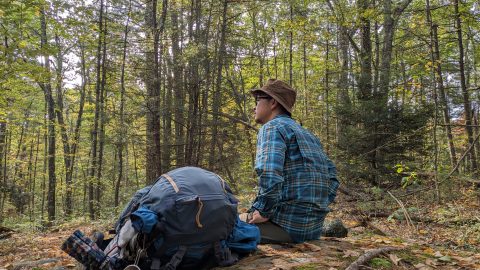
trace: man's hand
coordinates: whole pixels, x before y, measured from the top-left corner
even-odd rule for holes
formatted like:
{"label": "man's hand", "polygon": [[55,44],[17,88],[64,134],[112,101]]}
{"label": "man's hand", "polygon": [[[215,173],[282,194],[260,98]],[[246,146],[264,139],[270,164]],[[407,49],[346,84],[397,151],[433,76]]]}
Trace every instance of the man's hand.
{"label": "man's hand", "polygon": [[265,222],[269,220],[268,218],[262,217],[258,210],[256,210],[250,214],[252,216],[247,218],[249,224],[261,223]]}

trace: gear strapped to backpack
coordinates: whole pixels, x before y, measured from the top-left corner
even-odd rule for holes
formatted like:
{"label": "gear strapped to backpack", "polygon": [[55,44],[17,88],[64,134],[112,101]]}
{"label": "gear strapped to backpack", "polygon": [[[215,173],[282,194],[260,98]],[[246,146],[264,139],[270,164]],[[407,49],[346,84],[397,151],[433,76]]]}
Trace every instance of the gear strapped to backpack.
{"label": "gear strapped to backpack", "polygon": [[[228,185],[221,177],[209,171],[194,167],[184,167],[169,172],[163,175],[152,185],[137,191],[121,215],[115,227],[116,234],[104,251],[105,257],[102,262],[97,253],[93,260],[96,269],[123,269],[128,265],[140,266],[140,269],[174,269],[178,268],[189,269],[198,269],[198,266],[215,261],[216,265],[225,266],[234,264],[238,260],[235,253],[246,254],[255,250],[260,238],[259,230],[256,226],[244,223],[238,219],[237,210],[237,200],[233,195]],[[78,238],[66,240],[62,248],[67,252],[88,267],[89,263],[81,252],[72,252],[72,242],[78,242]]]}

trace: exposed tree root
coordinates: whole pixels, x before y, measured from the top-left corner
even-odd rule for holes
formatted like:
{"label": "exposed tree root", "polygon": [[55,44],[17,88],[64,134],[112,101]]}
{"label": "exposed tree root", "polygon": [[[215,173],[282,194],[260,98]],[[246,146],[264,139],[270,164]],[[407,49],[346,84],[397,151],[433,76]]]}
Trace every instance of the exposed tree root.
{"label": "exposed tree root", "polygon": [[379,255],[383,253],[385,253],[396,250],[399,250],[399,248],[389,247],[386,247],[382,248],[371,250],[367,252],[361,256],[355,261],[346,268],[346,270],[356,270],[360,269],[360,266],[365,265],[369,261]]}

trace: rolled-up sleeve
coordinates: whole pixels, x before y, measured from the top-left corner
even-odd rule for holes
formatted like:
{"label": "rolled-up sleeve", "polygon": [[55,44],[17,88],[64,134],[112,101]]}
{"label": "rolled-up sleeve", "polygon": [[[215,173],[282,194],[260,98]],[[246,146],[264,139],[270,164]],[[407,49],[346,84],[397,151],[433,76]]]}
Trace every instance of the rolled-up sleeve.
{"label": "rolled-up sleeve", "polygon": [[284,179],[283,172],[285,159],[286,147],[285,139],[278,128],[272,125],[267,124],[262,127],[258,134],[256,160],[255,170],[259,180],[259,190],[255,201],[251,207],[258,210],[263,217],[270,218],[274,212],[276,206],[280,199],[280,196]]}

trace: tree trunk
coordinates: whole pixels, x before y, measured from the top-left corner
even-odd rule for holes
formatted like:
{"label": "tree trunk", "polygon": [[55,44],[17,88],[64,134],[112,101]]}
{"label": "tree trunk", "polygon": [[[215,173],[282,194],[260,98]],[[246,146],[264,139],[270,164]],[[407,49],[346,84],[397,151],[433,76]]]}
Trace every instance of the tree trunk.
{"label": "tree trunk", "polygon": [[[308,103],[308,99],[307,80],[307,57],[306,40],[304,37],[303,44],[303,89],[304,93],[303,94],[303,109],[304,115],[303,117],[304,121],[307,120],[307,116],[309,115]],[[304,36],[306,33],[306,27],[304,24]]]}
{"label": "tree trunk", "polygon": [[360,52],[360,66],[361,70],[360,77],[358,84],[358,95],[359,100],[369,100],[372,95],[372,69],[371,65],[372,61],[372,47],[370,33],[370,20],[366,14],[369,8],[369,0],[359,0],[358,3],[360,22],[361,47]]}
{"label": "tree trunk", "polygon": [[48,46],[46,16],[46,4],[41,7],[40,13],[41,29],[41,46],[43,50],[43,55],[44,67],[47,73],[47,77],[44,83],[42,83],[45,96],[45,101],[47,105],[48,117],[47,115],[48,121],[48,192],[47,194],[48,220],[50,224],[55,219],[56,201],[56,187],[55,164],[55,153],[56,149],[55,140],[55,107],[50,80],[50,64],[49,55],[45,48]]}
{"label": "tree trunk", "polygon": [[325,125],[326,139],[326,143],[324,144],[326,153],[329,154],[330,152],[330,104],[329,100],[330,76],[330,71],[328,66],[329,60],[329,58],[330,46],[328,38],[326,41],[325,52],[325,74],[324,78],[325,92],[324,96],[325,108]]}
{"label": "tree trunk", "polygon": [[[199,165],[195,162],[197,154],[196,140],[195,139],[198,132],[199,114],[200,91],[199,64],[201,60],[201,56],[199,52],[197,55],[190,60],[189,73],[189,94],[190,92],[187,126],[187,143],[185,154],[185,161],[186,165],[192,165],[194,166]],[[200,38],[201,33],[200,28],[202,27],[200,19],[202,15],[202,8],[200,0],[193,0],[191,7],[191,15],[189,25],[190,38],[193,39],[193,43],[199,48],[201,47]],[[193,31],[193,25],[195,25],[195,30]]]}
{"label": "tree trunk", "polygon": [[14,160],[15,160],[14,173],[11,182],[13,185],[16,181],[17,176],[18,172],[20,174],[19,178],[23,178],[23,173],[22,171],[23,169],[21,165],[23,162],[23,158],[24,154],[22,154],[24,150],[22,150],[25,144],[24,142],[25,138],[25,134],[28,133],[28,124],[27,120],[29,116],[29,112],[27,111],[24,115],[24,120],[21,126],[21,128],[20,137],[18,141],[18,145],[16,153]]}
{"label": "tree trunk", "polygon": [[274,63],[275,75],[275,79],[279,78],[278,77],[278,70],[277,59],[276,44],[277,42],[276,37],[275,28],[272,28],[273,40],[273,53]]}
{"label": "tree trunk", "polygon": [[169,171],[171,168],[172,139],[172,99],[173,101],[172,92],[172,81],[170,69],[167,67],[172,66],[169,56],[165,56],[165,62],[166,64],[164,65],[166,81],[164,89],[164,97],[163,106],[164,110],[163,119],[163,136],[162,159],[163,171]]}
{"label": "tree trunk", "polygon": [[[107,53],[106,50],[107,44],[106,40],[107,32],[107,19],[105,18],[104,20],[102,52],[101,73],[102,75],[100,87],[100,95],[99,128],[99,138],[98,142],[99,146],[98,155],[98,163],[96,171],[96,184],[95,201],[97,205],[96,208],[96,212],[99,213],[101,205],[101,196],[103,185],[101,180],[103,172],[103,167],[105,139],[105,128],[106,120],[105,107],[107,94],[106,83],[106,57]],[[106,5],[105,10],[105,17],[106,17],[108,10]]]}
{"label": "tree trunk", "polygon": [[30,199],[31,215],[31,222],[35,221],[35,196],[36,188],[37,168],[39,152],[40,140],[41,131],[39,130],[37,134],[37,144],[35,152],[34,169],[33,174],[33,178],[30,190],[31,195]]}
{"label": "tree trunk", "polygon": [[215,164],[218,159],[215,149],[217,148],[218,132],[219,119],[219,115],[221,103],[221,94],[222,72],[224,60],[226,52],[225,44],[227,25],[227,20],[228,0],[223,0],[222,24],[220,36],[220,42],[218,55],[217,62],[217,74],[215,86],[215,90],[213,98],[213,105],[212,112],[213,110],[212,133],[212,139],[210,147],[209,167],[211,171],[215,168]]}
{"label": "tree trunk", "polygon": [[81,41],[79,44],[81,56],[81,67],[82,81],[80,97],[79,104],[79,108],[76,123],[73,136],[74,138],[71,146],[70,153],[71,160],[70,163],[70,167],[67,168],[66,173],[66,214],[70,216],[73,212],[74,207],[73,204],[73,172],[76,156],[78,146],[80,138],[80,131],[82,120],[84,108],[86,93],[86,86],[88,83],[88,72],[86,68],[85,51],[84,45]]}
{"label": "tree trunk", "polygon": [[201,37],[203,46],[202,47],[202,56],[203,54],[202,64],[206,78],[205,79],[204,90],[201,94],[201,108],[199,111],[198,122],[197,124],[199,128],[198,134],[197,153],[195,164],[200,164],[203,158],[204,152],[206,152],[205,148],[207,144],[204,141],[204,127],[203,123],[205,123],[207,119],[208,101],[211,84],[211,60],[209,56],[209,47],[210,41],[209,36],[214,2],[211,0],[209,8],[209,14],[206,23],[205,30],[202,29]]}
{"label": "tree trunk", "polygon": [[[455,17],[456,25],[457,38],[459,54],[459,61],[460,83],[463,96],[463,101],[465,113],[465,122],[469,145],[473,144],[474,138],[472,124],[472,112],[469,93],[468,92],[466,84],[465,71],[465,64],[463,42],[463,36],[462,27],[461,16],[459,12],[459,0],[454,0]],[[476,175],[477,172],[477,165],[476,154],[472,146],[470,153],[470,159],[472,170]]]}
{"label": "tree trunk", "polygon": [[[375,21],[374,26],[374,30],[375,50],[375,57],[373,86],[372,93],[376,93],[378,90],[379,73],[380,57],[380,47],[379,28],[380,28],[378,23],[376,19]],[[374,1],[374,7],[376,10],[376,0],[372,0]]]}
{"label": "tree trunk", "polygon": [[32,196],[31,191],[32,184],[33,178],[33,156],[34,148],[35,138],[32,138],[31,140],[29,152],[28,164],[27,168],[28,182],[27,187],[25,188],[28,195],[28,196],[24,201],[24,207],[27,207],[29,219],[32,221],[33,219],[32,210],[30,202],[30,196]]}
{"label": "tree trunk", "polygon": [[175,141],[175,163],[177,168],[183,166],[185,154],[184,124],[184,96],[183,83],[182,52],[180,46],[181,41],[180,38],[180,33],[181,29],[177,28],[179,24],[177,7],[173,4],[171,9],[172,31],[171,35],[172,43],[172,51],[173,71],[172,90],[174,94],[174,119]]}
{"label": "tree trunk", "polygon": [[7,125],[6,121],[2,118],[0,121],[0,180],[2,184],[0,190],[0,224],[4,223],[3,222],[3,217],[4,201],[6,197],[6,175],[5,171],[6,167],[5,160],[6,162],[6,138],[7,128],[6,130]]}
{"label": "tree trunk", "polygon": [[[151,184],[161,175],[162,167],[161,156],[160,133],[160,92],[159,69],[159,61],[158,57],[159,41],[160,32],[157,28],[157,0],[145,2],[147,5],[145,17],[147,38],[147,46],[145,54],[146,64],[146,68],[145,83],[147,91],[147,98],[146,102],[147,112],[146,147],[146,184]],[[166,0],[163,3],[162,18],[166,11]]]}
{"label": "tree trunk", "polygon": [[94,182],[97,168],[98,158],[97,160],[98,134],[99,127],[101,91],[101,86],[102,56],[102,51],[103,35],[104,33],[103,28],[104,0],[100,0],[99,19],[99,31],[96,60],[96,75],[95,98],[95,103],[94,124],[91,133],[92,146],[91,149],[91,163],[89,172],[88,185],[89,214],[91,220],[95,220],[96,216],[95,189]]}
{"label": "tree trunk", "polygon": [[[46,187],[47,177],[48,155],[48,126],[47,117],[44,117],[44,124],[43,122],[44,132],[43,136],[44,142],[43,163],[42,179],[41,188],[42,195],[41,198],[41,217],[42,225],[45,219],[44,217],[45,203]],[[49,114],[48,113],[47,102],[45,102],[44,109],[45,115]]]}
{"label": "tree trunk", "polygon": [[63,145],[63,149],[65,172],[65,176],[66,200],[64,208],[67,216],[71,215],[73,210],[72,197],[72,179],[68,176],[72,175],[68,172],[72,167],[71,161],[72,157],[71,152],[71,147],[69,141],[67,130],[63,114],[64,109],[63,100],[63,84],[63,53],[58,35],[55,35],[56,47],[57,47],[56,72],[56,95],[57,101],[56,114],[57,120],[59,124],[62,141]]}
{"label": "tree trunk", "polygon": [[[340,105],[346,108],[351,107],[351,102],[348,93],[349,76],[348,73],[349,68],[348,63],[348,56],[349,58],[348,47],[349,42],[348,40],[346,27],[342,26],[339,26],[338,31],[338,45],[340,49],[338,53],[339,63],[341,63],[341,70],[337,84],[339,90],[338,97],[338,101]],[[345,147],[348,143],[348,139],[346,134],[346,130],[348,125],[348,120],[345,115],[341,117],[339,117],[336,132],[337,136],[337,141],[340,147]]]}
{"label": "tree trunk", "polygon": [[[437,90],[441,84],[443,88],[443,81],[442,84],[438,83],[435,85],[433,93],[434,103],[434,121],[432,130],[432,134],[434,149],[434,171],[435,175],[434,178],[436,203],[440,203],[440,197],[439,184],[437,176],[438,170],[438,148],[437,133],[438,111],[439,106],[438,101],[438,95]],[[432,73],[433,77],[437,77],[435,74],[438,69],[435,65],[440,65],[440,62],[436,63],[436,56],[434,47],[434,35],[436,35],[436,29],[434,30],[432,25],[430,9],[430,4],[429,0],[426,0],[426,4],[427,22],[430,27],[430,47],[431,57],[433,65]],[[441,71],[436,81],[438,82],[438,78],[442,79],[441,78]]]}
{"label": "tree trunk", "polygon": [[412,0],[405,0],[399,4],[393,10],[392,4],[392,0],[385,0],[383,10],[384,19],[383,28],[383,40],[382,57],[380,65],[379,84],[379,91],[378,95],[379,99],[382,103],[382,106],[386,105],[387,97],[389,92],[389,88],[391,64],[393,47],[393,41],[395,32],[396,22],[406,8]]}
{"label": "tree trunk", "polygon": [[137,154],[135,150],[135,143],[132,143],[132,148],[134,160],[134,166],[135,174],[136,186],[138,190],[140,185],[139,180],[138,173],[137,158]]}
{"label": "tree trunk", "polygon": [[127,21],[125,25],[123,44],[123,49],[121,69],[120,84],[120,124],[118,142],[118,176],[115,185],[115,189],[114,202],[115,210],[119,205],[119,198],[120,188],[123,178],[123,166],[124,168],[123,159],[123,150],[125,147],[127,135],[127,132],[125,124],[125,114],[124,110],[125,100],[125,69],[127,49],[127,41],[129,30],[130,14],[131,10],[132,0],[130,0],[129,5],[127,17]]}
{"label": "tree trunk", "polygon": [[454,144],[453,136],[452,131],[450,124],[450,111],[444,86],[440,54],[438,41],[437,28],[439,26],[431,24],[432,38],[434,46],[433,47],[433,61],[436,75],[436,79],[437,87],[439,91],[439,96],[440,106],[442,110],[443,114],[443,118],[445,126],[445,134],[446,132],[449,147],[450,161],[452,168],[457,164],[456,150]]}
{"label": "tree trunk", "polygon": [[[290,29],[289,34],[289,83],[293,88],[293,31],[294,30]],[[290,24],[291,24],[290,28],[292,27],[293,23],[293,3],[290,3]]]}

